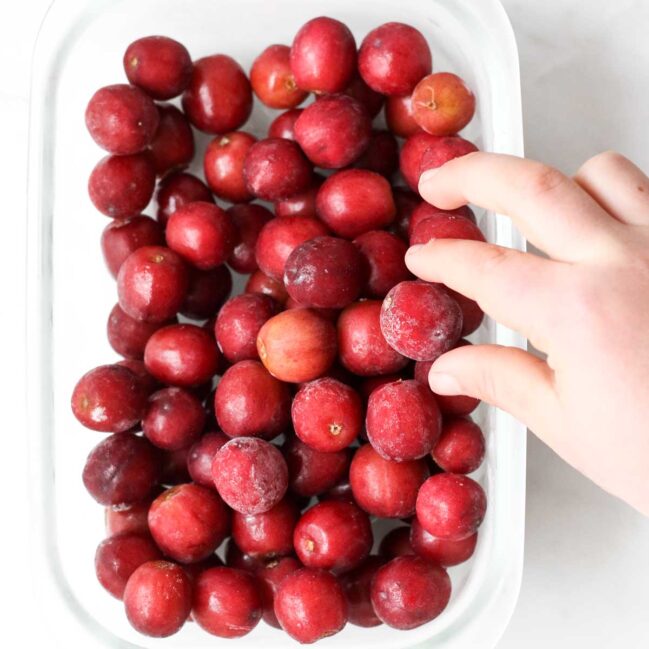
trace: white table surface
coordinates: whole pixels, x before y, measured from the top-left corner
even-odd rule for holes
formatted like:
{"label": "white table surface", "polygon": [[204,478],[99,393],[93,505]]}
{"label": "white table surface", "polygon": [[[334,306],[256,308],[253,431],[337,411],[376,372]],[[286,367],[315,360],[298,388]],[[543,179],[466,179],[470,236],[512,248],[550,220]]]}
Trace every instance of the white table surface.
{"label": "white table surface", "polygon": [[[621,647],[636,649],[649,646],[649,521],[583,479],[530,434],[528,455],[526,556],[520,601],[498,649],[598,648]],[[649,2],[643,0],[504,0],[515,28],[520,48],[527,155],[553,164],[570,173],[585,159],[603,149],[616,148],[649,170],[649,37]],[[0,158],[0,219],[3,244],[1,249],[3,370],[0,379],[4,495],[0,529],[0,555],[3,587],[0,591],[3,646],[19,648],[51,645],[35,614],[28,572],[26,472],[22,385],[24,289],[23,285],[25,178],[29,65],[33,41],[48,0],[33,0],[23,3],[0,4],[0,115],[3,137]]]}

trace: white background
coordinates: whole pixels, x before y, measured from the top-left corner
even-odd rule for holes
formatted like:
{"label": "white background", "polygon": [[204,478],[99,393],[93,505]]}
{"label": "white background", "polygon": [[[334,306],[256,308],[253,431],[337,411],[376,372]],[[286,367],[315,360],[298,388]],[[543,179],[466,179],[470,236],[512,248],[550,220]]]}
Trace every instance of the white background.
{"label": "white background", "polygon": [[[633,649],[649,646],[649,521],[594,487],[530,435],[528,455],[526,558],[520,603],[498,649],[627,647]],[[517,34],[521,58],[527,155],[553,164],[572,173],[583,160],[601,150],[614,147],[638,162],[645,170],[649,170],[649,44],[649,3],[644,0],[504,0]],[[25,341],[23,315],[24,311],[25,183],[29,72],[32,45],[48,0],[0,4],[0,226],[2,367],[0,384],[3,503],[0,515],[0,604],[3,646],[18,648],[51,645],[34,607],[29,577],[26,439],[24,422],[25,396],[23,362]]]}

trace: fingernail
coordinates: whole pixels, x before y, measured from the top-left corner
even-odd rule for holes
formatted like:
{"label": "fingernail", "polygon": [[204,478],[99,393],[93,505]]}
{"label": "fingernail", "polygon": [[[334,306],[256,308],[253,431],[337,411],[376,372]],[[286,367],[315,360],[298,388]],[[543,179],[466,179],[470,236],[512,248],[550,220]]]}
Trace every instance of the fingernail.
{"label": "fingernail", "polygon": [[434,176],[439,172],[440,167],[432,168],[425,171],[420,175],[418,186],[421,191],[422,186],[431,181]]}
{"label": "fingernail", "polygon": [[459,383],[455,377],[449,374],[437,372],[429,372],[429,383],[432,390],[437,393],[443,395],[455,395],[462,394],[462,389]]}
{"label": "fingernail", "polygon": [[424,248],[424,244],[415,244],[408,248],[406,255],[408,257],[412,257],[417,255]]}

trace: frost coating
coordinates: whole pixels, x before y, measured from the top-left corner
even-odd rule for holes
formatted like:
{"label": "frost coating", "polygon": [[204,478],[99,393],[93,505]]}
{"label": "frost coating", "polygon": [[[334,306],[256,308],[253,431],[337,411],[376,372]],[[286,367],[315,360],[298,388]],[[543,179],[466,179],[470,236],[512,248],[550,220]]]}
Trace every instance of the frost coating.
{"label": "frost coating", "polygon": [[389,383],[373,391],[369,398],[366,419],[366,427],[369,441],[382,458],[399,462],[421,458],[430,453],[440,434],[441,428],[441,416],[434,397],[428,388],[414,380]]}
{"label": "frost coating", "polygon": [[391,347],[406,357],[419,361],[428,361],[433,360],[453,347],[460,337],[462,329],[462,312],[456,301],[451,298],[441,286],[420,281],[407,281],[399,284],[390,291],[383,302],[380,318],[381,332]]}
{"label": "frost coating", "polygon": [[288,486],[288,471],[286,463],[279,450],[268,442],[255,438],[243,437],[231,440],[220,449],[213,460],[212,474],[217,490],[225,502],[238,512],[245,514],[257,514],[270,510],[283,498]]}
{"label": "frost coating", "polygon": [[336,237],[322,236],[305,242],[294,249],[286,261],[284,277],[284,282],[290,296],[299,303],[308,307],[331,308],[343,308],[359,297],[367,278],[367,266],[359,251],[351,242]]}

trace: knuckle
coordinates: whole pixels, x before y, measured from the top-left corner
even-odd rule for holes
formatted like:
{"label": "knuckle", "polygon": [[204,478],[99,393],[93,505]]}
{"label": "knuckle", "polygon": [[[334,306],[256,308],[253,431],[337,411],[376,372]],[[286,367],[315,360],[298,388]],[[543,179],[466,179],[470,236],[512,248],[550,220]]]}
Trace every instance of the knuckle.
{"label": "knuckle", "polygon": [[548,165],[540,164],[532,168],[524,182],[526,193],[533,197],[541,196],[555,191],[564,185],[566,178],[560,171]]}

